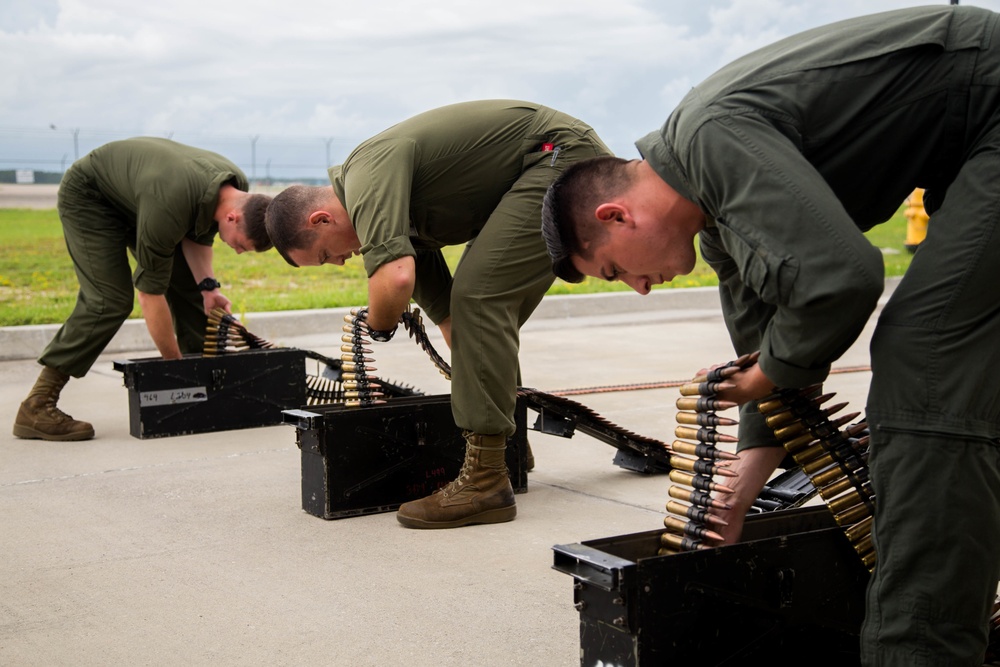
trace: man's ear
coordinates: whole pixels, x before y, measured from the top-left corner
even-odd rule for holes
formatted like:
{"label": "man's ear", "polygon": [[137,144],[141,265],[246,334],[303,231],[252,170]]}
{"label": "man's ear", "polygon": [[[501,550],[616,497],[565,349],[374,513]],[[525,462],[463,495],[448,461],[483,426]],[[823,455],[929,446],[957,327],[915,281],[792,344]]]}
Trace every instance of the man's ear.
{"label": "man's ear", "polygon": [[322,224],[326,224],[332,221],[332,217],[329,212],[321,209],[312,212],[307,219],[308,225],[313,226],[317,226]]}
{"label": "man's ear", "polygon": [[608,202],[598,205],[595,211],[595,218],[603,225],[607,227],[617,223],[628,223],[631,219],[628,209],[619,203],[615,202]]}

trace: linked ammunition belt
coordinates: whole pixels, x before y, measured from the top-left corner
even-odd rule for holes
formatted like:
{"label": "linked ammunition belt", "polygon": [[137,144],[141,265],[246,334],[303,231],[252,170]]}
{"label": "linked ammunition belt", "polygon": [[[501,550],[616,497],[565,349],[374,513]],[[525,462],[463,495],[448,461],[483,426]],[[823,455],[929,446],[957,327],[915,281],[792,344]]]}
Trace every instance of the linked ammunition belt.
{"label": "linked ammunition belt", "polygon": [[732,386],[725,383],[725,379],[753,362],[749,357],[742,357],[692,380],[679,388],[676,439],[672,444],[670,462],[674,469],[669,473],[673,485],[667,490],[671,499],[666,504],[665,530],[660,537],[659,555],[710,548],[725,541],[716,530],[727,523],[710,511],[730,509],[729,505],[715,498],[714,492],[733,493],[733,488],[716,481],[715,477],[737,477],[728,467],[737,456],[718,447],[720,443],[735,444],[738,438],[718,431],[718,426],[729,427],[739,424],[736,420],[720,416],[718,412],[736,407],[735,403],[721,400],[716,395],[718,391]]}
{"label": "linked ammunition belt", "polygon": [[[605,419],[585,406],[572,400],[524,387],[518,389],[518,395],[526,399],[528,406],[539,412],[541,424],[546,424],[546,431],[568,437],[577,429],[622,450],[639,453],[652,458],[663,468],[669,467],[666,443],[636,434]],[[345,372],[345,386],[349,385],[357,392],[347,403],[352,406],[373,405],[383,401],[377,376],[373,375],[371,340],[364,309],[353,309],[345,318],[342,355],[343,370],[353,373],[351,379]],[[451,380],[451,367],[430,342],[419,308],[409,308],[401,315],[400,322],[411,338],[428,356],[434,365],[444,377]]]}
{"label": "linked ammunition belt", "polygon": [[[875,556],[871,538],[874,499],[867,468],[868,445],[867,424],[862,422],[847,426],[861,413],[853,413],[831,420],[833,416],[848,405],[843,402],[827,408],[820,407],[835,394],[818,395],[819,386],[803,389],[783,389],[757,403],[768,425],[826,504],[868,570],[874,566]],[[717,368],[681,387],[678,402],[676,439],[672,444],[671,465],[687,474],[672,473],[672,480],[680,484],[669,489],[670,497],[688,502],[686,506],[673,500],[668,502],[661,543],[666,553],[699,549],[721,544],[724,540],[711,526],[725,525],[710,510],[730,508],[713,496],[712,492],[732,493],[732,489],[716,481],[715,477],[735,477],[728,464],[739,457],[718,448],[719,443],[737,444],[736,437],[716,431],[717,426],[736,426],[738,421],[719,416],[716,412],[736,407],[734,403],[719,400],[715,393],[733,386],[726,383],[727,378],[755,363],[755,357],[745,356]]]}
{"label": "linked ammunition belt", "polygon": [[668,447],[664,442],[635,433],[613,423],[582,404],[564,397],[534,389],[521,387],[517,393],[526,399],[528,406],[539,412],[538,430],[564,437],[571,437],[574,431],[578,430],[598,440],[624,451],[633,452],[650,458],[656,467],[665,471],[670,469]]}
{"label": "linked ammunition belt", "polygon": [[449,380],[451,379],[451,367],[435,349],[428,338],[419,308],[407,309],[401,316],[401,322],[411,338],[424,350],[440,373]]}
{"label": "linked ammunition belt", "polygon": [[[300,350],[308,357],[318,362],[317,372],[313,374],[307,372],[305,376],[307,405],[315,405],[341,403],[357,399],[357,379],[349,373],[345,373],[342,360],[332,358],[311,350]],[[203,350],[203,357],[215,357],[234,354],[250,350],[274,349],[279,346],[252,333],[233,315],[219,307],[209,313]],[[407,385],[381,379],[379,387],[381,396],[405,396],[420,395],[418,391]]]}
{"label": "linked ammunition belt", "polygon": [[[367,308],[353,308],[344,318],[341,352],[341,367],[345,391],[342,397],[345,404],[353,407],[382,404],[385,397],[401,395],[394,387],[387,386],[386,382],[373,373],[378,369],[371,365],[376,361],[372,356],[371,342],[371,329],[366,320]],[[450,380],[451,368],[431,344],[425,330],[419,309],[408,307],[399,320],[412,338],[426,352],[440,372]]]}
{"label": "linked ammunition belt", "polygon": [[243,324],[234,316],[221,308],[215,308],[209,313],[205,339],[203,345],[203,356],[212,357],[225,355],[252,349],[269,349],[275,347],[272,343],[261,338],[249,332]]}
{"label": "linked ammunition belt", "polygon": [[874,569],[875,553],[871,536],[875,499],[868,471],[868,427],[865,421],[847,426],[861,414],[857,412],[830,419],[848,404],[840,403],[824,409],[820,407],[833,397],[832,393],[818,395],[819,386],[802,389],[783,389],[758,402],[758,408],[777,438],[810,479],[866,567]]}

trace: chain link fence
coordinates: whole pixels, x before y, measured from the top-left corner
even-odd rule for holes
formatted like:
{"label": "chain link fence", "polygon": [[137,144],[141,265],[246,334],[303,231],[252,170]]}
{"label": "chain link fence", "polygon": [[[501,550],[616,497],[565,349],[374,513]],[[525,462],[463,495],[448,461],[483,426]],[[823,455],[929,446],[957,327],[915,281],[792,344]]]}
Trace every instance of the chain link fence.
{"label": "chain link fence", "polygon": [[39,127],[0,127],[0,183],[58,183],[65,170],[77,159],[97,147],[112,141],[138,136],[158,136],[219,153],[236,163],[253,182],[262,185],[293,182],[316,184],[327,184],[327,168],[342,161],[359,140],[331,137],[277,136],[168,131],[154,133],[139,131],[48,126]]}

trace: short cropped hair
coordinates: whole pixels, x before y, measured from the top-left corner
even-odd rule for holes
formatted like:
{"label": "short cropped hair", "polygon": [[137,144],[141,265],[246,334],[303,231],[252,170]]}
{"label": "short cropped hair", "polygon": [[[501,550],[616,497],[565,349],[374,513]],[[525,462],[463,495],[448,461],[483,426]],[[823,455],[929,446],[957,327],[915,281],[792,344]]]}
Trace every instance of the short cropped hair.
{"label": "short cropped hair", "polygon": [[308,227],[307,223],[309,215],[322,203],[325,188],[300,185],[292,185],[273,197],[267,209],[265,220],[266,230],[273,245],[289,265],[298,266],[289,256],[289,252],[307,248],[310,244],[311,238],[307,231]]}
{"label": "short cropped hair", "polygon": [[631,186],[632,178],[627,168],[628,160],[611,156],[602,156],[577,162],[566,169],[549,187],[543,200],[542,217],[542,232],[555,275],[567,282],[580,283],[587,277],[573,266],[573,256],[579,256],[588,259],[593,256],[594,244],[601,241],[607,233],[593,213],[599,205],[625,192]]}
{"label": "short cropped hair", "polygon": [[268,250],[272,247],[272,243],[267,232],[265,222],[265,215],[272,198],[268,195],[258,194],[251,194],[246,199],[242,207],[243,231],[256,252],[263,252]]}

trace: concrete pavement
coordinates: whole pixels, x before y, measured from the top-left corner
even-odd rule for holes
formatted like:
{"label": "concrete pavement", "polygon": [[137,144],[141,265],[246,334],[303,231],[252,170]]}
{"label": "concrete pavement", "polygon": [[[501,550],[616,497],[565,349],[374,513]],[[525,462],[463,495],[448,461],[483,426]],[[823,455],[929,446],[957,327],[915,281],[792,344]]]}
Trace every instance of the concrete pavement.
{"label": "concrete pavement", "polygon": [[[129,436],[127,393],[112,360],[155,356],[147,342],[144,349],[121,348],[104,355],[87,378],[69,383],[60,406],[74,416],[94,422],[98,437],[81,443],[49,443],[13,439],[8,426],[39,369],[29,353],[0,362],[0,395],[8,423],[0,430],[0,665],[326,665],[381,666],[520,665],[567,667],[580,665],[578,614],[572,605],[572,577],[553,571],[551,546],[660,528],[669,484],[665,475],[645,476],[612,465],[615,449],[579,433],[570,440],[529,431],[537,462],[512,523],[444,531],[412,531],[399,526],[393,512],[326,522],[301,510],[299,457],[293,426],[282,426],[148,440]],[[643,299],[632,294],[548,298],[521,333],[524,385],[547,390],[684,380],[702,367],[733,358],[714,289],[664,291]],[[572,397],[612,421],[639,434],[672,440],[675,388],[592,393]],[[250,330],[277,343],[338,355],[342,311],[245,317]],[[399,338],[376,349],[380,376],[410,383],[428,394],[447,393],[450,387],[411,340]],[[832,375],[826,388],[862,411],[870,374],[853,370]],[[871,325],[835,368],[866,366]],[[8,349],[14,332],[0,330],[0,349]],[[436,331],[430,332],[435,346],[446,349]]]}

